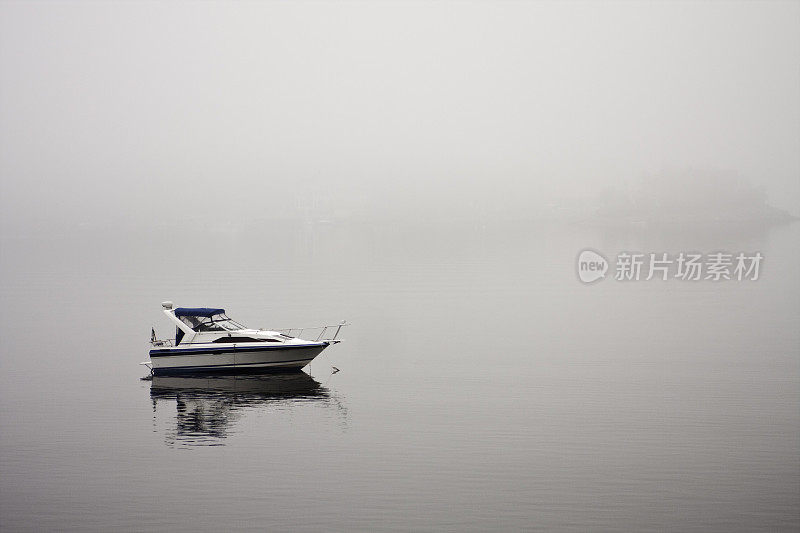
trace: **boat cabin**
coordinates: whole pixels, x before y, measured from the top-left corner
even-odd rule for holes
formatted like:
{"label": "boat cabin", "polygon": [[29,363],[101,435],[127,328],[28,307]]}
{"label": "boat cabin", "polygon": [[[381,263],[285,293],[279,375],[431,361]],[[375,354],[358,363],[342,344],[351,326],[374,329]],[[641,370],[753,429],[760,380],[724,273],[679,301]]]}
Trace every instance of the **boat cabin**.
{"label": "boat cabin", "polygon": [[295,338],[283,333],[250,329],[227,316],[224,309],[218,308],[172,308],[169,302],[165,302],[163,310],[176,326],[175,346],[182,344],[225,343],[236,343],[271,342],[282,343]]}
{"label": "boat cabin", "polygon": [[[180,344],[186,334],[190,332],[193,341],[202,339],[208,342],[253,342],[258,339],[240,336],[234,337],[228,332],[240,332],[247,329],[245,326],[229,318],[225,313],[225,309],[215,308],[175,308],[172,314],[179,323],[176,323],[176,334],[175,345]],[[221,333],[228,333],[225,335],[218,335]]]}
{"label": "boat cabin", "polygon": [[195,332],[208,331],[236,331],[246,329],[242,324],[234,321],[225,315],[225,309],[209,308],[176,308],[174,313],[177,318]]}

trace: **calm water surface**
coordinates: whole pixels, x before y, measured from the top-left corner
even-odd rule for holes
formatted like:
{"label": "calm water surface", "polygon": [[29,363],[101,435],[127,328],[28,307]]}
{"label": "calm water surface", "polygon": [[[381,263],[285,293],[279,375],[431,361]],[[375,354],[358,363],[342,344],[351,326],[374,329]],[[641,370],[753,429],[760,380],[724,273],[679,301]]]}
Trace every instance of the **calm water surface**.
{"label": "calm water surface", "polygon": [[[4,531],[370,530],[713,531],[798,530],[800,522],[800,226],[759,230],[697,231],[521,225],[500,227],[323,225],[115,232],[88,228],[2,238],[0,252],[0,528]],[[183,306],[223,306],[234,319],[256,327],[284,327],[350,321],[343,344],[330,348],[300,375],[142,380],[151,324],[162,337],[171,332],[159,309],[166,298]],[[587,287],[577,280],[573,261],[585,246],[605,252],[760,251],[766,257],[758,282],[603,281]]]}

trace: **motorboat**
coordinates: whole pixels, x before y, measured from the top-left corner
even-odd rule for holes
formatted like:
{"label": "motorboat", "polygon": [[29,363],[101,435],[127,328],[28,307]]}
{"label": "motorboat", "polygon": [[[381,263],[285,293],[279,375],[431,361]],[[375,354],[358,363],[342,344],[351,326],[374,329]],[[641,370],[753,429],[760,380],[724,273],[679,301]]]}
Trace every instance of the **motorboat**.
{"label": "motorboat", "polygon": [[[311,328],[294,328],[274,330],[248,328],[228,317],[222,308],[175,308],[172,302],[162,302],[162,312],[175,325],[176,335],[174,339],[158,339],[153,328],[151,332],[150,361],[141,363],[149,368],[153,375],[188,374],[212,372],[235,373],[253,371],[299,370],[308,364],[326,348],[342,341],[337,338],[342,328],[347,325],[344,321],[338,324]],[[314,341],[301,338],[306,331],[319,331]]]}

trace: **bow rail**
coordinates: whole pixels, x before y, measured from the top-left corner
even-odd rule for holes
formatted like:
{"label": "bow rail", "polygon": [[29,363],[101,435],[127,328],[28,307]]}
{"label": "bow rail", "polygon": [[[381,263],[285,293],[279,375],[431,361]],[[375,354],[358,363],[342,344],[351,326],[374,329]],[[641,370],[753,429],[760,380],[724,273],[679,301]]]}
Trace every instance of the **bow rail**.
{"label": "bow rail", "polygon": [[[337,338],[342,328],[349,325],[351,325],[345,321],[338,323],[340,324],[298,328],[278,328],[271,331],[277,331],[288,336],[297,337],[301,337],[304,331],[311,331],[320,330],[315,340],[316,341],[341,342]],[[333,330],[335,327],[335,331],[332,337],[326,337],[329,329]]]}

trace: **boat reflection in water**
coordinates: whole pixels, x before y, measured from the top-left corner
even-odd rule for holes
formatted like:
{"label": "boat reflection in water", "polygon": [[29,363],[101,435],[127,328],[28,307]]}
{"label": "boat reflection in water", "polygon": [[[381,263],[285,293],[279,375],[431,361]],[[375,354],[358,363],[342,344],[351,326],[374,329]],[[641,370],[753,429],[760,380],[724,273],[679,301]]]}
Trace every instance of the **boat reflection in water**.
{"label": "boat reflection in water", "polygon": [[155,421],[162,407],[175,405],[175,426],[166,430],[166,444],[171,445],[225,445],[224,439],[230,436],[237,421],[249,410],[279,410],[295,409],[301,404],[313,404],[324,407],[332,407],[346,417],[346,411],[339,401],[330,391],[311,376],[303,372],[286,374],[236,375],[219,376],[205,375],[172,377],[168,376],[153,376],[150,391]]}

